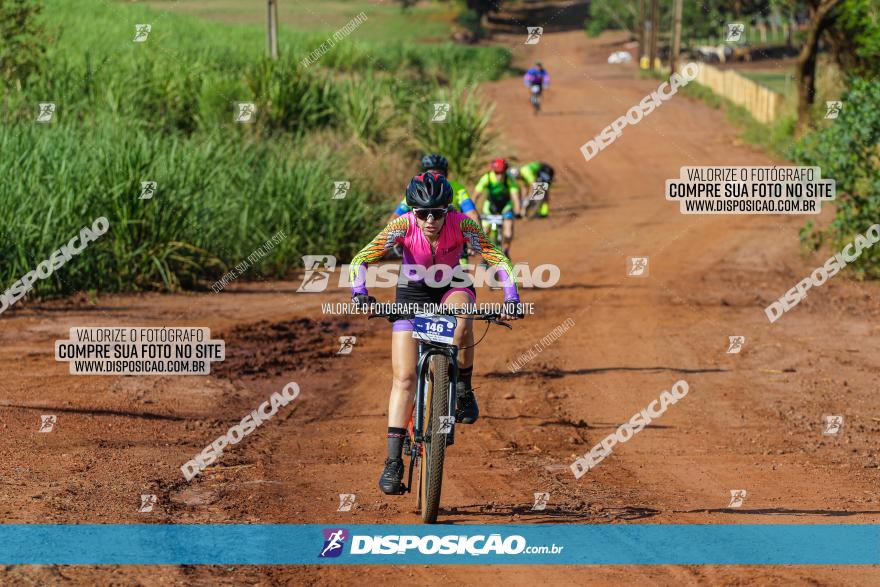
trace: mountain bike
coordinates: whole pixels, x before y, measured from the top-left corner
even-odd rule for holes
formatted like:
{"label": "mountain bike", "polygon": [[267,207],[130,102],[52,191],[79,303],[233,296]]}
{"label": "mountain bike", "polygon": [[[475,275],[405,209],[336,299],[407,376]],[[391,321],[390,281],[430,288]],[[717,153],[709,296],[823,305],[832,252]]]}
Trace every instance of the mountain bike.
{"label": "mountain bike", "polygon": [[[459,349],[453,342],[453,336],[457,322],[453,315],[439,315],[419,314],[397,315],[385,313],[371,314],[370,318],[386,318],[391,322],[404,319],[413,321],[413,337],[418,339],[417,384],[412,416],[408,425],[408,433],[404,443],[404,454],[410,456],[410,464],[405,492],[412,493],[414,472],[418,474],[417,507],[421,512],[422,521],[428,525],[436,522],[439,508],[446,448],[454,443],[454,434],[458,375],[457,354]],[[461,317],[477,321],[484,321],[488,324],[497,324],[510,329],[511,325],[500,320],[500,313],[476,313]]]}
{"label": "mountain bike", "polygon": [[534,114],[537,115],[540,110],[540,97],[543,88],[541,84],[532,84],[530,87],[530,101],[534,109]]}

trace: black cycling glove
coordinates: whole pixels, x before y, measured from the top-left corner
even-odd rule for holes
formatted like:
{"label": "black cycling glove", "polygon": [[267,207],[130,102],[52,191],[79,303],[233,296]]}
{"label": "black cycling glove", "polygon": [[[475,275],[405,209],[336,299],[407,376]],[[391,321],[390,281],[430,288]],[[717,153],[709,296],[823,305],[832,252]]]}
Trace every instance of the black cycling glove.
{"label": "black cycling glove", "polygon": [[508,316],[511,316],[517,318],[523,318],[524,316],[522,305],[519,300],[514,299],[510,299],[505,301],[503,308],[503,313]]}
{"label": "black cycling glove", "polygon": [[352,297],[352,301],[355,306],[368,306],[376,303],[377,299],[367,294],[356,294]]}

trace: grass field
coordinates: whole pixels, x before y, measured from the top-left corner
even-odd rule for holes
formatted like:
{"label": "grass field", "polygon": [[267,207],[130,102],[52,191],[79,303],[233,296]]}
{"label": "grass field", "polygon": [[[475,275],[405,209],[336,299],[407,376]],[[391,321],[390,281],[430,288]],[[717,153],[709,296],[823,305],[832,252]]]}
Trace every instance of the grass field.
{"label": "grass field", "polygon": [[[266,59],[264,31],[258,25],[214,23],[188,15],[158,11],[142,4],[46,0],[45,16],[51,41],[39,72],[20,87],[6,85],[0,112],[0,150],[16,154],[0,160],[0,276],[0,292],[34,268],[83,227],[102,215],[110,219],[111,233],[36,287],[39,294],[52,295],[87,289],[118,290],[205,287],[280,230],[289,235],[247,275],[282,275],[301,265],[301,255],[333,253],[344,258],[360,248],[399,195],[400,177],[415,171],[421,152],[439,150],[452,157],[455,169],[464,173],[481,156],[490,138],[486,129],[489,109],[470,88],[481,80],[497,78],[507,70],[511,55],[504,49],[360,39],[359,28],[307,67],[300,61],[326,39],[326,35],[284,31],[279,61]],[[436,100],[453,103],[449,124],[430,126],[431,106]],[[252,102],[257,109],[252,124],[235,123],[236,102]],[[53,123],[36,123],[38,102],[56,103]],[[157,193],[151,200],[139,200],[141,181],[157,181]],[[348,198],[332,200],[334,181],[351,181]],[[151,23],[152,29],[146,42],[133,42],[136,23]]]}
{"label": "grass field", "polygon": [[[368,13],[369,19],[363,26],[358,34],[359,38],[372,41],[386,41],[390,39],[423,43],[442,41],[449,38],[450,24],[455,16],[448,5],[423,3],[403,13],[396,3],[389,1],[341,0],[278,0],[278,16],[281,29],[305,32],[333,33],[362,11]],[[265,26],[267,15],[267,0],[197,0],[180,2],[152,1],[147,3],[157,9],[194,15],[209,20],[225,23],[244,23]]]}
{"label": "grass field", "polygon": [[769,89],[787,96],[797,91],[795,83],[793,71],[775,69],[771,70],[749,70],[746,69],[737,71],[742,75]]}

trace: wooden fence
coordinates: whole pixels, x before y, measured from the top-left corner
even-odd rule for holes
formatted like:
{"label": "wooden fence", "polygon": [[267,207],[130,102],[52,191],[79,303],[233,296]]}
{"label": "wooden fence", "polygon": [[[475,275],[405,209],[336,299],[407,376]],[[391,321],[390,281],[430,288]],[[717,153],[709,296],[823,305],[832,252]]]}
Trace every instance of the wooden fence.
{"label": "wooden fence", "polygon": [[773,91],[731,70],[722,70],[701,62],[700,69],[695,81],[710,88],[715,93],[747,109],[755,119],[763,123],[773,122],[778,116],[784,97],[783,95]]}

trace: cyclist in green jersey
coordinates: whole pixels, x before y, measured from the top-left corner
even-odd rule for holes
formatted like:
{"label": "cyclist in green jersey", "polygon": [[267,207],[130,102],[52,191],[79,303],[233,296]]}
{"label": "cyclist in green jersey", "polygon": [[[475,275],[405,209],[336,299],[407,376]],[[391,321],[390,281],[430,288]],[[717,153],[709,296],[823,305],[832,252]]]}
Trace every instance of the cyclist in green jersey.
{"label": "cyclist in green jersey", "polygon": [[516,182],[508,173],[508,162],[501,157],[492,161],[491,170],[480,178],[475,188],[475,197],[479,198],[481,194],[487,194],[483,206],[483,214],[503,215],[502,234],[502,246],[505,254],[509,259],[509,250],[514,236],[513,221],[515,216],[520,216],[520,208],[519,190]]}
{"label": "cyclist in green jersey", "polygon": [[[545,219],[549,213],[549,187],[553,180],[554,174],[553,168],[548,164],[538,161],[534,161],[517,168],[511,169],[510,174],[515,179],[521,180],[524,184],[527,196],[523,200],[522,207],[524,211],[523,215],[530,204],[539,204],[538,216]],[[541,192],[542,197],[537,198],[538,189],[535,184],[547,183],[546,189]]]}

